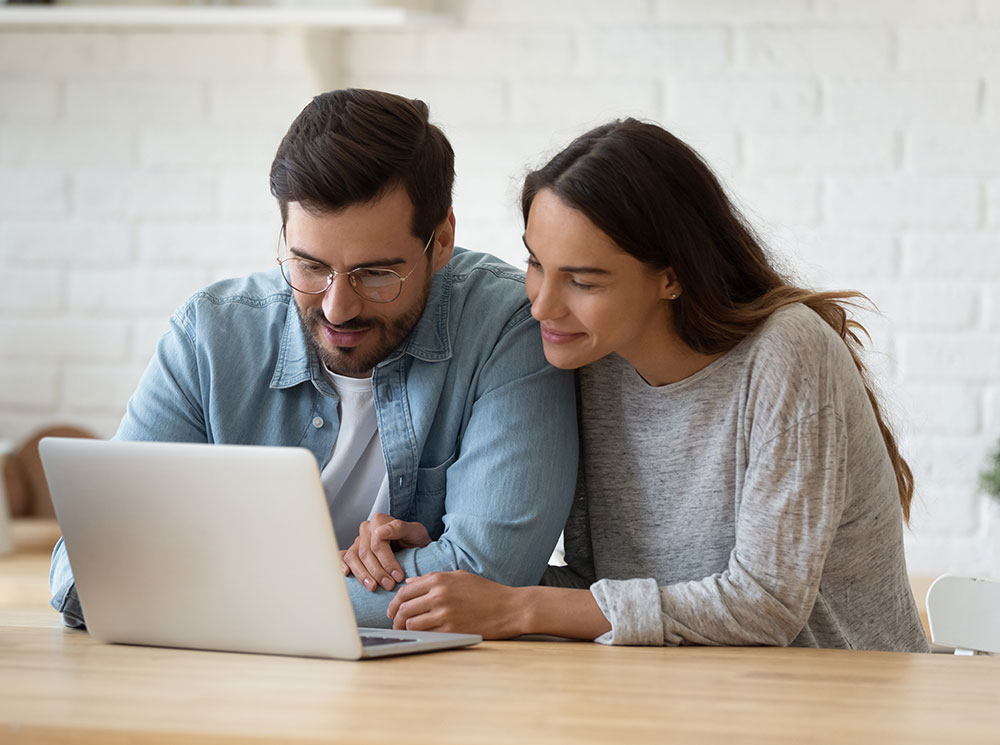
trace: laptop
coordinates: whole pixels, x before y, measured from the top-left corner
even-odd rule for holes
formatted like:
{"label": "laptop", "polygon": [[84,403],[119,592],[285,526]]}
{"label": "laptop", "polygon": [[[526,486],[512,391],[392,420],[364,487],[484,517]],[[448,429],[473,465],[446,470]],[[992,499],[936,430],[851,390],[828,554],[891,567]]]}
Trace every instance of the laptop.
{"label": "laptop", "polygon": [[44,437],[39,450],[89,632],[101,642],[344,659],[362,659],[467,646],[482,641],[478,635],[357,628],[315,457],[304,448],[109,441]]}

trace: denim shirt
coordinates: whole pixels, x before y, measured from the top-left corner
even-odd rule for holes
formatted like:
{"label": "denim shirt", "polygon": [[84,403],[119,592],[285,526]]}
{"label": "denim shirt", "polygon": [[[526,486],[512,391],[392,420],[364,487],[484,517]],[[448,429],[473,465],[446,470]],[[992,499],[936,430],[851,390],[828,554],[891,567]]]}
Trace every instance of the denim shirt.
{"label": "denim shirt", "polygon": [[[567,516],[576,479],[578,443],[573,375],[549,366],[543,355],[538,325],[531,316],[521,272],[488,255],[456,249],[451,261],[434,275],[425,311],[409,336],[373,370],[372,385],[380,437],[388,473],[390,512],[395,517],[424,524],[433,541],[425,548],[400,550],[396,555],[407,577],[460,568],[512,586],[538,583]],[[195,294],[174,316],[127,407],[115,439],[306,447],[314,454],[321,469],[330,458],[339,429],[338,396],[323,374],[321,364],[298,317],[292,293],[276,270],[216,283]],[[85,623],[62,538],[54,549],[50,579],[53,605],[71,627]],[[352,575],[347,582],[359,625],[388,627],[387,606],[394,593],[381,589],[369,593]]]}

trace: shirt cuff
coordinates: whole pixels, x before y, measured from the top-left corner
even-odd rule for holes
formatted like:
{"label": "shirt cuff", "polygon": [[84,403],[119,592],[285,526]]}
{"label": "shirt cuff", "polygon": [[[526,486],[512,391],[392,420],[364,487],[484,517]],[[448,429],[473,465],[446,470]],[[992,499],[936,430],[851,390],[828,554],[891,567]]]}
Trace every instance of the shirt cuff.
{"label": "shirt cuff", "polygon": [[653,579],[612,580],[602,579],[590,586],[590,590],[600,609],[611,624],[612,630],[593,640],[599,643],[611,645],[633,645],[642,646],[663,645],[663,631],[658,583]]}
{"label": "shirt cuff", "polygon": [[61,536],[53,550],[49,579],[50,590],[52,595],[50,605],[57,611],[61,612],[64,625],[75,628],[85,628],[85,623],[82,610],[76,589],[71,567],[68,560],[63,539]]}

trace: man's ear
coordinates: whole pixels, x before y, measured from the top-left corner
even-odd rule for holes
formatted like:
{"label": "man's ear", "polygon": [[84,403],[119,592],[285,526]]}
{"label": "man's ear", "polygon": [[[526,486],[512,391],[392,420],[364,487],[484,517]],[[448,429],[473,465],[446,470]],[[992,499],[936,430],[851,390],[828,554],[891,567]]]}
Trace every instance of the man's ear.
{"label": "man's ear", "polygon": [[660,299],[675,300],[682,294],[683,290],[675,272],[671,266],[661,272]]}
{"label": "man's ear", "polygon": [[437,271],[445,266],[452,257],[455,241],[455,232],[456,220],[453,210],[449,209],[448,216],[438,225],[431,250],[433,271]]}

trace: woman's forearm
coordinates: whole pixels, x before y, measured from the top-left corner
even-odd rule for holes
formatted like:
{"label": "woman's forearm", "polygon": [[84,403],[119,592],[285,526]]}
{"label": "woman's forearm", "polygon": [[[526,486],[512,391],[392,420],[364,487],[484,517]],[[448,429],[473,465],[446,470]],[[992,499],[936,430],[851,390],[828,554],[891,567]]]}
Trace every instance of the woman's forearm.
{"label": "woman's forearm", "polygon": [[611,624],[604,615],[590,591],[586,590],[537,586],[517,588],[517,601],[521,610],[518,634],[544,634],[569,638],[591,640],[611,630]]}

